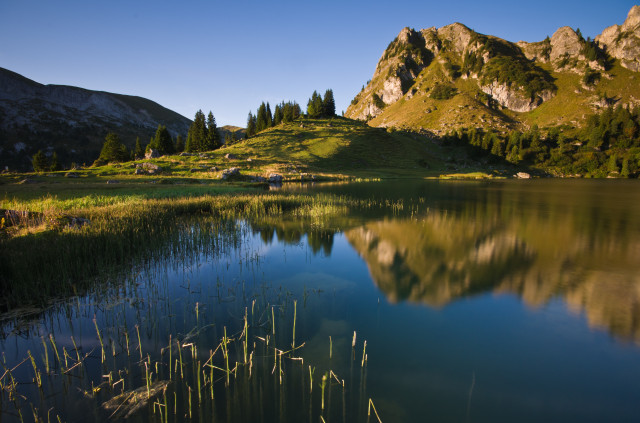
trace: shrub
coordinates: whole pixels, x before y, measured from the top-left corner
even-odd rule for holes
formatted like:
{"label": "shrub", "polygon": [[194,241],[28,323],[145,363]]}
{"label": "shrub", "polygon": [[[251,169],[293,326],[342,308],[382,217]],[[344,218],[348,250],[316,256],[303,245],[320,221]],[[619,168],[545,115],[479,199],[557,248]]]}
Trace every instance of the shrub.
{"label": "shrub", "polygon": [[430,94],[430,98],[441,100],[445,100],[453,98],[457,93],[457,89],[451,85],[443,83],[437,83],[432,89]]}

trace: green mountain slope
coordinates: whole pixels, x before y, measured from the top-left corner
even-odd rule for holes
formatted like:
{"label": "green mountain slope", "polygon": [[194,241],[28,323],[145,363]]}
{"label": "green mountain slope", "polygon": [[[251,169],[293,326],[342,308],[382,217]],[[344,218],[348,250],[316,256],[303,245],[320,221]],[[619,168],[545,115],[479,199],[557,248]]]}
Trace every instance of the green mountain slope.
{"label": "green mountain slope", "polygon": [[373,78],[353,100],[345,115],[354,119],[367,120],[371,126],[403,128],[441,135],[460,128],[492,129],[504,133],[513,129],[526,130],[537,124],[540,128],[563,125],[566,131],[583,126],[588,116],[609,105],[640,106],[640,67],[636,59],[640,50],[640,7],[634,5],[623,25],[610,27],[595,41],[582,38],[581,34],[568,27],[561,28],[551,37],[536,43],[513,43],[496,37],[480,34],[459,23],[416,31],[405,27],[389,45],[378,62]]}

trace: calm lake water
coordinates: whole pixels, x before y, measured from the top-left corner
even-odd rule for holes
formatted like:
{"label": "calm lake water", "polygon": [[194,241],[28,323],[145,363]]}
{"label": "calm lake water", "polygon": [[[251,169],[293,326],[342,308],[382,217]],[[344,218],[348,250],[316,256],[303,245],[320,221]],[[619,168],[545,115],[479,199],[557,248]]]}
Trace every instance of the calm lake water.
{"label": "calm lake water", "polygon": [[[383,422],[638,422],[640,411],[640,185],[634,181],[534,180],[478,182],[417,181],[289,187],[290,191],[322,192],[364,199],[362,207],[319,222],[273,221],[227,223],[235,235],[220,237],[208,251],[138,266],[121,275],[115,285],[60,303],[45,312],[4,322],[0,344],[4,363],[0,373],[12,368],[21,397],[10,398],[5,376],[0,421],[20,421],[19,407],[26,422],[33,421],[33,413],[67,421],[124,419],[122,410],[107,410],[101,405],[120,393],[146,386],[146,381],[172,381],[165,393],[130,416],[130,421],[183,421],[184,417],[209,421],[332,421],[366,421],[370,397]],[[231,353],[231,363],[245,361],[242,341],[246,314],[251,366],[239,365],[227,388],[220,344],[225,328],[237,342]],[[42,388],[36,385],[34,368],[27,356],[30,351],[43,376]],[[183,355],[185,374],[179,376],[178,353]],[[77,356],[85,357],[82,366],[69,370]],[[100,330],[106,356],[103,361],[96,325]],[[168,349],[170,338],[183,346]],[[328,377],[322,390],[322,374]]]}

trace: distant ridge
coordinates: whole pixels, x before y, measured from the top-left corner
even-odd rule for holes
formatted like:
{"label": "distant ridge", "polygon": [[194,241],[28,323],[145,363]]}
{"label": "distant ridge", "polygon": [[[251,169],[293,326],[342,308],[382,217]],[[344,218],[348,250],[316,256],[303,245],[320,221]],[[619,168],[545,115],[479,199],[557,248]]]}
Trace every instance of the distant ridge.
{"label": "distant ridge", "polygon": [[31,167],[30,158],[37,150],[42,149],[49,154],[56,152],[63,163],[90,163],[97,157],[107,132],[112,131],[117,133],[126,145],[133,148],[137,136],[143,144],[147,143],[159,124],[165,124],[174,137],[179,134],[186,136],[191,120],[152,101],[141,97],[97,91],[62,85],[44,85],[4,68],[0,68],[0,166],[26,170]]}

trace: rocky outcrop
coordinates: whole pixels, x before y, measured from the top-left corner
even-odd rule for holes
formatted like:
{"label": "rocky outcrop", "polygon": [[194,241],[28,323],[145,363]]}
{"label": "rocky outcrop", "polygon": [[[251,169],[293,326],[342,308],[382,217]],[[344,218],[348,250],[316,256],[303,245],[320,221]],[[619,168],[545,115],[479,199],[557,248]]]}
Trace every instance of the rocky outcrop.
{"label": "rocky outcrop", "polygon": [[523,95],[520,90],[515,90],[508,86],[495,81],[490,84],[480,87],[483,92],[489,95],[501,105],[513,111],[520,112],[530,112],[539,106],[539,105],[553,97],[553,92],[549,91],[544,91],[533,98],[529,98]]}
{"label": "rocky outcrop", "polygon": [[635,5],[631,9],[623,25],[614,25],[607,28],[600,35],[596,37],[596,41],[605,48],[609,55],[620,60],[622,66],[636,72],[640,72],[640,6]]}
{"label": "rocky outcrop", "polygon": [[563,57],[568,56],[572,57],[578,56],[582,48],[581,40],[577,33],[571,28],[566,26],[558,29],[551,38],[551,44],[550,59],[552,62],[560,59]]}
{"label": "rocky outcrop", "polygon": [[239,177],[241,174],[240,169],[237,167],[231,167],[233,168],[224,169],[221,174],[221,179],[223,180],[227,180]]}
{"label": "rocky outcrop", "polygon": [[145,153],[145,159],[159,158],[161,155],[159,151],[155,149],[149,149],[149,151]]}

